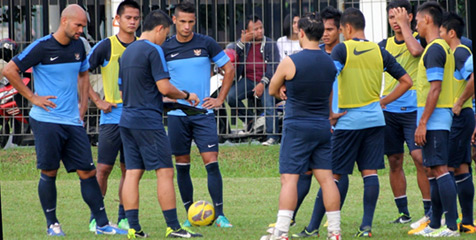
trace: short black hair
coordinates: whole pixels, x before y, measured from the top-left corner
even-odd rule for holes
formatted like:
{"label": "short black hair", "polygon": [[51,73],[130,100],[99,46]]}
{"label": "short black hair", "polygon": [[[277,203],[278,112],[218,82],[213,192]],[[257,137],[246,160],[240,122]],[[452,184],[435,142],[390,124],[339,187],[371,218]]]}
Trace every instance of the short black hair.
{"label": "short black hair", "polygon": [[142,31],[144,32],[153,30],[156,27],[160,25],[164,26],[164,28],[168,28],[169,27],[173,24],[172,20],[164,11],[160,10],[154,10],[147,15],[144,20],[143,25]]}
{"label": "short black hair", "polygon": [[387,14],[391,9],[398,8],[406,8],[404,9],[408,12],[406,13],[413,13],[412,11],[412,7],[409,1],[407,0],[395,0],[391,2],[387,5],[386,11],[387,9]]}
{"label": "short black hair", "polygon": [[425,13],[431,16],[435,25],[439,27],[441,26],[443,17],[443,10],[441,6],[438,3],[434,2],[426,2],[421,5],[418,8],[417,12]]}
{"label": "short black hair", "polygon": [[[283,23],[283,34],[289,38],[291,37],[292,33],[292,28],[293,22],[295,17],[299,17],[299,16],[295,14],[291,15],[289,14],[285,16]],[[291,17],[292,15],[292,19]]]}
{"label": "short black hair", "polygon": [[344,26],[345,24],[349,24],[354,28],[357,30],[364,30],[365,26],[365,18],[363,14],[359,9],[353,8],[348,8],[343,12],[342,17],[340,23]]}
{"label": "short black hair", "polygon": [[313,12],[314,13],[308,13],[303,16],[298,22],[298,28],[303,30],[306,35],[307,38],[312,41],[319,41],[321,38],[324,32],[324,25],[321,19],[317,13]]}
{"label": "short black hair", "polygon": [[338,30],[340,26],[341,16],[342,18],[342,12],[332,6],[329,6],[325,8],[320,12],[320,18],[321,16],[322,20],[326,20],[333,19],[334,21],[335,26],[336,26]]}
{"label": "short black hair", "polygon": [[465,25],[464,21],[460,16],[453,12],[445,12],[443,16],[442,27],[444,27],[447,31],[454,30],[456,33],[458,39],[460,39],[464,33],[464,29]]}
{"label": "short black hair", "polygon": [[124,13],[124,9],[127,7],[138,9],[140,13],[140,7],[138,3],[132,0],[124,0],[119,4],[117,9],[116,14],[120,16]]}
{"label": "short black hair", "polygon": [[261,18],[259,16],[255,15],[249,15],[246,19],[245,25],[245,29],[249,29],[248,28],[250,22],[256,23],[257,21],[261,21]]}
{"label": "short black hair", "polygon": [[178,12],[189,13],[194,13],[195,15],[195,9],[196,11],[195,4],[193,2],[187,1],[183,1],[175,7],[174,13],[176,16]]}

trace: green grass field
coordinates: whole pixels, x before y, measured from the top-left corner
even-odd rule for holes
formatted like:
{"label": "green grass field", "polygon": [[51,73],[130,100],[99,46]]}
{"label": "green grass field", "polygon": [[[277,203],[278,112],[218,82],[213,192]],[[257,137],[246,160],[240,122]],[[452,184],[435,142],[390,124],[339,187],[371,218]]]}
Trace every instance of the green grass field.
{"label": "green grass field", "polygon": [[[224,212],[234,225],[233,229],[222,229],[215,227],[192,228],[197,232],[202,233],[205,239],[257,239],[265,233],[268,224],[276,220],[280,185],[278,167],[279,146],[265,147],[245,144],[237,146],[224,146],[220,148],[220,166],[224,180]],[[46,225],[37,194],[37,187],[39,172],[36,168],[34,148],[17,148],[13,149],[0,150],[0,172],[2,219],[4,239],[46,239]],[[80,194],[79,180],[76,174],[68,174],[61,168],[57,179],[58,199],[57,213],[68,239],[124,239],[124,236],[96,236],[88,231],[89,211]],[[410,225],[393,225],[388,223],[397,217],[397,211],[388,181],[388,168],[379,172],[381,189],[373,225],[373,237],[379,239],[414,239],[419,237],[406,235]],[[151,235],[151,239],[164,239],[166,225],[156,198],[156,185],[154,172],[149,172],[144,175],[140,188],[140,219],[143,229]],[[351,238],[360,224],[362,215],[362,179],[357,171],[350,178],[350,184],[346,202],[342,210],[342,226],[344,239]],[[409,209],[415,221],[424,215],[421,199],[416,182],[416,174],[411,159],[406,155],[405,168],[408,186]],[[211,200],[208,194],[206,180],[206,172],[195,148],[192,153],[192,174],[194,185],[195,200]],[[299,232],[308,224],[318,187],[317,181],[314,180],[309,194],[302,205],[297,217],[297,225],[291,228],[291,233]],[[108,191],[105,201],[109,219],[114,222],[117,220],[117,207],[118,203],[117,188],[120,171],[117,166],[110,178]],[[186,216],[176,187],[178,216],[182,223]],[[476,239],[474,235],[462,235],[459,239]],[[321,239],[325,239],[326,229],[321,227]],[[95,157],[97,148],[92,148]]]}

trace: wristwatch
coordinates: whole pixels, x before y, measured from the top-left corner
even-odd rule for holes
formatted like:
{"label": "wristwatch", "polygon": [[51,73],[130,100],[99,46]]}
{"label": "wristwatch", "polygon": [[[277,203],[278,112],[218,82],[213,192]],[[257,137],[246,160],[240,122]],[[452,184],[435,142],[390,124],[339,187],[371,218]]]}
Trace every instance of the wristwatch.
{"label": "wristwatch", "polygon": [[186,94],[186,98],[185,96],[184,100],[188,100],[190,96],[190,93],[188,91],[184,90],[181,91],[184,92]]}

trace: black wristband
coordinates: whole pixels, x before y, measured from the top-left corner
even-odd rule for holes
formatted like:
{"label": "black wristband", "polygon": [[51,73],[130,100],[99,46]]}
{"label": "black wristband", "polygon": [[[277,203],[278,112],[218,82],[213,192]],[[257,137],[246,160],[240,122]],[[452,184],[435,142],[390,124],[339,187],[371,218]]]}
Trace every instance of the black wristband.
{"label": "black wristband", "polygon": [[184,100],[188,100],[190,96],[190,93],[188,91],[184,90],[181,91],[184,92],[186,94],[186,98],[185,96]]}

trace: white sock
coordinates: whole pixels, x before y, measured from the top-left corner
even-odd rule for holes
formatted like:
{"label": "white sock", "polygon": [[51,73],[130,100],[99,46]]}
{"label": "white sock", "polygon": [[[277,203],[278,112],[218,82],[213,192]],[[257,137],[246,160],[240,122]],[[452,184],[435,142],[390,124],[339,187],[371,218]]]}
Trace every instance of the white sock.
{"label": "white sock", "polygon": [[341,231],[340,224],[341,219],[340,215],[340,211],[334,211],[330,212],[326,212],[328,223],[328,231],[329,233],[334,232],[339,232]]}
{"label": "white sock", "polygon": [[275,227],[274,234],[275,236],[279,236],[283,233],[288,233],[290,225],[294,211],[288,210],[279,210],[278,212],[276,225]]}

